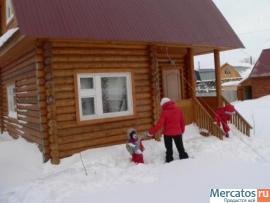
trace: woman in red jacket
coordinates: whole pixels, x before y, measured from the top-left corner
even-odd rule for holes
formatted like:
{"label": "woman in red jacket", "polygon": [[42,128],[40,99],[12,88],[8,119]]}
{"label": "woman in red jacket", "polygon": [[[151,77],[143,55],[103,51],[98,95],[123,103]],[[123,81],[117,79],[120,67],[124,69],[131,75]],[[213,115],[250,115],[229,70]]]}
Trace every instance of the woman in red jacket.
{"label": "woman in red jacket", "polygon": [[179,153],[179,157],[180,159],[184,159],[188,158],[188,154],[186,153],[183,145],[182,136],[185,130],[185,123],[183,113],[180,109],[176,107],[175,102],[171,100],[168,98],[163,98],[161,101],[162,110],[160,118],[156,125],[152,128],[149,131],[150,136],[153,136],[158,130],[162,128],[163,129],[164,141],[166,149],[166,162],[170,162],[173,161],[173,151],[172,140],[174,140],[174,142]]}

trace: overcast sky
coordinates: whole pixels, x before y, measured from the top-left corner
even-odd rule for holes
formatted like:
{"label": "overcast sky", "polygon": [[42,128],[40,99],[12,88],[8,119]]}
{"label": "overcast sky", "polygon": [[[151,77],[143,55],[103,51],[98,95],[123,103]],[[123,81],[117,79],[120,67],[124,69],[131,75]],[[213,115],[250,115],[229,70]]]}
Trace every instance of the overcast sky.
{"label": "overcast sky", "polygon": [[[246,49],[242,49],[238,50],[222,52],[221,57],[221,64],[228,62],[233,65],[239,65],[242,59],[247,57],[252,56],[256,59],[258,58],[262,50],[266,48],[270,48],[270,0],[213,0],[222,13],[239,37],[243,43]],[[213,68],[213,56],[206,56],[202,57],[195,57],[195,67],[198,68],[200,62],[200,68]]]}

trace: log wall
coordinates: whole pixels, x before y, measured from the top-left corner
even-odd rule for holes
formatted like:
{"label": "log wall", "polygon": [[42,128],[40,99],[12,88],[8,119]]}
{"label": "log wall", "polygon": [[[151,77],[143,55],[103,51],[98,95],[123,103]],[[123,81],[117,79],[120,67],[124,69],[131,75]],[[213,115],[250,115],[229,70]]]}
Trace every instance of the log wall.
{"label": "log wall", "polygon": [[[2,104],[1,102],[2,111],[3,117],[2,115],[4,130],[6,131],[15,138],[21,136],[30,141],[37,143],[42,151],[48,143],[44,138],[44,132],[47,127],[43,124],[47,121],[42,120],[41,117],[42,112],[40,111],[40,107],[45,105],[38,101],[44,96],[40,93],[45,90],[42,90],[39,88],[37,79],[43,75],[43,71],[38,67],[37,62],[43,59],[38,57],[36,49],[34,45],[31,46],[29,46],[21,56],[10,61],[5,63],[0,69],[1,73],[1,88]],[[16,91],[17,115],[17,119],[8,117],[7,93],[6,89],[7,85],[15,83]]]}
{"label": "log wall", "polygon": [[[150,65],[151,67],[149,46],[138,44],[133,45],[113,44],[82,42],[70,42],[52,41],[51,44],[44,47],[45,58],[46,80],[46,89],[50,94],[51,101],[48,105],[48,117],[50,140],[54,145],[51,149],[51,155],[58,159],[89,148],[115,144],[126,142],[127,137],[126,133],[128,128],[132,127],[136,128],[139,132],[145,131],[151,127],[153,123],[153,114]],[[135,109],[136,117],[119,121],[109,121],[105,123],[89,124],[78,124],[76,117],[76,99],[74,80],[74,76],[78,70],[89,72],[93,70],[107,73],[108,69],[118,71],[132,71],[134,82],[134,87],[133,98],[136,104]]]}
{"label": "log wall", "polygon": [[261,77],[249,79],[251,80],[252,92],[252,97],[253,99],[268,95],[270,94],[269,77],[270,79],[269,75],[268,77]]}

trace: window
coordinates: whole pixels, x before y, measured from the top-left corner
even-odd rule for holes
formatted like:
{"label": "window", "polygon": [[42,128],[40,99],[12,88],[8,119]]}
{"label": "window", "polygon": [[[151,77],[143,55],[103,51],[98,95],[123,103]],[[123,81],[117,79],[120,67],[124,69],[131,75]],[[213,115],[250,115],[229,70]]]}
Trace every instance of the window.
{"label": "window", "polygon": [[226,75],[230,75],[231,73],[231,71],[227,68],[226,70],[225,68],[225,73]]}
{"label": "window", "polygon": [[80,120],[89,120],[94,119],[115,117],[122,116],[132,115],[133,111],[131,73],[95,73],[91,74],[83,73],[77,75],[78,87],[78,96],[79,102]]}
{"label": "window", "polygon": [[16,97],[16,93],[15,84],[12,84],[7,86],[7,94],[8,110],[8,116],[12,118],[17,118],[17,114]]}
{"label": "window", "polygon": [[12,0],[6,0],[6,20],[7,24],[11,21],[14,16],[14,12],[13,7]]}

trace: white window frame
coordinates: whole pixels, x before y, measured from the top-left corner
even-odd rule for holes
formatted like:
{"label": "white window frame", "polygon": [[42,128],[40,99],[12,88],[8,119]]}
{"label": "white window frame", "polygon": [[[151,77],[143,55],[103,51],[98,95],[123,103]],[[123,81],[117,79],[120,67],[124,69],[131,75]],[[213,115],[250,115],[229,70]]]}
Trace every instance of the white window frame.
{"label": "white window frame", "polygon": [[[132,84],[131,77],[131,73],[129,72],[121,72],[117,73],[113,72],[115,73],[78,73],[77,76],[78,99],[79,109],[80,121],[84,121],[97,119],[110,118],[125,116],[130,116],[134,114],[133,105]],[[101,78],[104,77],[125,77],[126,79],[127,89],[128,109],[127,111],[108,113],[103,113],[102,99],[102,95]],[[94,97],[95,115],[92,115],[84,116],[82,112],[82,108],[81,99],[84,98],[88,98],[90,97]],[[86,89],[81,89],[80,80],[82,78],[93,78],[94,88],[85,90]]]}
{"label": "white window frame", "polygon": [[13,19],[14,15],[14,10],[12,0],[6,0],[6,22],[7,24]]}
{"label": "white window frame", "polygon": [[9,117],[17,119],[17,112],[16,97],[16,93],[14,93],[15,86],[14,82],[13,84],[7,85],[7,99],[8,105],[7,103],[8,107],[8,115]]}

